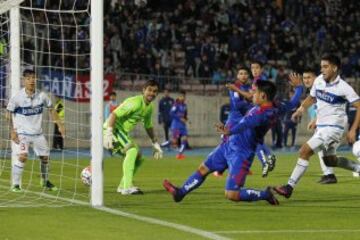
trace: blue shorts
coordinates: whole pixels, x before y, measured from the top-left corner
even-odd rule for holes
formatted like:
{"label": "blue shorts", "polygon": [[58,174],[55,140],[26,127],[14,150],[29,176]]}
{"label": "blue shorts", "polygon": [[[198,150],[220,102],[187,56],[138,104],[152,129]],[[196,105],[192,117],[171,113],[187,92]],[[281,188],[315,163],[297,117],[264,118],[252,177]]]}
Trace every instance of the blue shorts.
{"label": "blue shorts", "polygon": [[175,139],[180,138],[178,137],[188,136],[187,128],[185,127],[180,127],[178,128],[171,128],[172,137]]}
{"label": "blue shorts", "polygon": [[222,143],[215,148],[208,156],[208,158],[204,161],[204,165],[212,172],[217,171],[222,172],[228,168],[228,175],[226,183],[226,190],[231,191],[238,191],[242,187],[243,187],[254,157],[254,155],[250,155],[240,150],[235,150],[230,147],[227,143]]}

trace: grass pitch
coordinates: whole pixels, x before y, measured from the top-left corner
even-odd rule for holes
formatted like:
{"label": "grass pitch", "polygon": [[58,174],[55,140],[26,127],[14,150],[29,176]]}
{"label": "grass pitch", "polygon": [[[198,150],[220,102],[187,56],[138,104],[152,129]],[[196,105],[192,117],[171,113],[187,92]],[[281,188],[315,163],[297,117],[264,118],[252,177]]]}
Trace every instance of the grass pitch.
{"label": "grass pitch", "polygon": [[[205,183],[198,189],[189,195],[180,203],[174,203],[171,197],[162,187],[162,179],[167,178],[179,186],[197,167],[206,156],[189,156],[181,162],[172,157],[166,157],[160,160],[147,159],[135,178],[135,184],[146,193],[142,196],[122,196],[115,192],[122,173],[121,160],[117,158],[105,159],[105,205],[109,208],[143,217],[148,217],[170,223],[183,225],[230,239],[308,239],[327,239],[359,239],[360,231],[358,227],[360,218],[360,179],[353,178],[351,172],[336,169],[338,184],[322,185],[316,183],[321,174],[317,157],[312,158],[308,171],[301,180],[291,198],[287,200],[279,196],[280,206],[272,206],[264,201],[252,203],[230,202],[224,198],[225,177],[217,178],[210,175]],[[54,198],[41,197],[37,194],[30,192],[23,194],[10,193],[4,181],[0,181],[0,239],[160,239],[205,239],[205,237],[189,232],[187,228],[181,230],[122,216],[115,215],[88,207],[75,204],[70,205],[58,197],[83,201],[88,201],[88,188],[82,185],[77,178],[64,177],[60,179],[53,178],[53,182],[58,185],[61,179],[61,192],[50,193]],[[277,185],[286,183],[297,159],[296,154],[279,154],[276,169],[266,178],[262,178],[259,162],[255,160],[252,169],[255,174],[247,177],[246,186],[261,189],[268,185]],[[65,176],[77,176],[79,172],[74,173],[74,168],[66,167],[62,164],[53,164],[52,172],[61,172]],[[38,174],[25,174],[25,183],[31,178],[32,183],[27,185],[29,191],[37,192],[41,190],[38,186]],[[7,179],[8,171],[4,171],[1,180]],[[66,160],[69,164],[73,160]],[[86,166],[85,161],[80,163]]]}

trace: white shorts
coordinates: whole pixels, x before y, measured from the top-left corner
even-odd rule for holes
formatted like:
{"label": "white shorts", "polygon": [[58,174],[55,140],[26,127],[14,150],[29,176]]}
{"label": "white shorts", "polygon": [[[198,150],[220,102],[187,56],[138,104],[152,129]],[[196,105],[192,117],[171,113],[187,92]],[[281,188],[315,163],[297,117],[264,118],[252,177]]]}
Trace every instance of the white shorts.
{"label": "white shorts", "polygon": [[34,151],[37,156],[49,156],[50,148],[49,150],[48,144],[44,136],[45,135],[20,135],[22,134],[18,135],[18,136],[20,143],[18,144],[13,144],[14,148],[14,153],[17,155],[24,154],[28,154],[31,143]]}
{"label": "white shorts", "polygon": [[322,128],[317,128],[314,134],[307,142],[307,143],[314,152],[323,151],[323,156],[329,156],[336,155],[336,151],[339,146],[341,142],[342,137],[344,133],[344,130],[339,128],[333,127],[320,127]]}

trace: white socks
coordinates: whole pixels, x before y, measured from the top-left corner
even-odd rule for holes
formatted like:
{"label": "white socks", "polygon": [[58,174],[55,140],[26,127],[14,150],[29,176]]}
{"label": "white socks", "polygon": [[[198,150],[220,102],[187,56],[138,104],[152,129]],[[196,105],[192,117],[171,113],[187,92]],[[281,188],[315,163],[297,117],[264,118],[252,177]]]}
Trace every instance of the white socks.
{"label": "white socks", "polygon": [[292,187],[294,188],[297,183],[300,179],[307,169],[309,165],[309,161],[299,158],[295,167],[288,181],[288,184]]}
{"label": "white socks", "polygon": [[12,182],[13,186],[16,185],[21,185],[21,179],[24,168],[25,163],[24,163],[17,159],[14,163],[13,167],[12,168]]}

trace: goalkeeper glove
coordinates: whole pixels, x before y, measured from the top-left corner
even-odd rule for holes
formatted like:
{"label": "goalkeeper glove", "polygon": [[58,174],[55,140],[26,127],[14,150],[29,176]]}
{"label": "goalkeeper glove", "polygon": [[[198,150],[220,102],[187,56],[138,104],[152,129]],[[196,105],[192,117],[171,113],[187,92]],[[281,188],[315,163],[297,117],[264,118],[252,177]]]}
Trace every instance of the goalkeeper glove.
{"label": "goalkeeper glove", "polygon": [[113,131],[112,133],[113,129],[110,127],[108,127],[105,131],[103,137],[103,145],[105,149],[112,149],[113,147]]}
{"label": "goalkeeper glove", "polygon": [[152,144],[153,146],[153,155],[154,159],[156,159],[157,160],[162,158],[163,156],[163,152],[161,148],[159,143],[157,142],[156,142]]}

